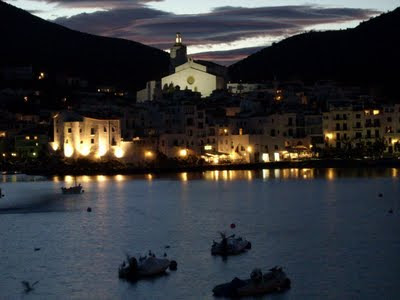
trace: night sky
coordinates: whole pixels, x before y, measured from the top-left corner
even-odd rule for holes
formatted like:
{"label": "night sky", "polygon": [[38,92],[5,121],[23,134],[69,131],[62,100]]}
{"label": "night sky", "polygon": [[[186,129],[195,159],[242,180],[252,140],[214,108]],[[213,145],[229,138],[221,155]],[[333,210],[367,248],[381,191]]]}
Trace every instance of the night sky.
{"label": "night sky", "polygon": [[179,0],[161,0],[157,1],[139,0],[49,0],[45,1],[21,0],[8,0],[6,2],[31,12],[36,15],[76,30],[106,36],[129,39],[163,49],[168,49],[173,42],[175,32],[182,32],[185,44],[189,45],[188,50],[189,54],[197,53],[196,57],[213,60],[226,64],[245,57],[249,54],[291,35],[313,29],[317,30],[336,29],[354,27],[361,21],[400,6],[400,0],[377,0],[373,1],[357,0],[314,1],[274,0],[201,0],[197,1]]}

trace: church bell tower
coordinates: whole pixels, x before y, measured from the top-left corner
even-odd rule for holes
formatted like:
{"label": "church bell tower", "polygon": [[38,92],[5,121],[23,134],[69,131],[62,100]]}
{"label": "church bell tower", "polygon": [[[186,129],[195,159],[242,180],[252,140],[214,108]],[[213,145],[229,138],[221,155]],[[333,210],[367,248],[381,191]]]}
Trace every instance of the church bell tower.
{"label": "church bell tower", "polygon": [[175,43],[171,49],[170,50],[170,73],[174,73],[175,71],[175,67],[176,67],[183,64],[187,62],[187,47],[182,42],[182,36],[180,32],[176,33]]}

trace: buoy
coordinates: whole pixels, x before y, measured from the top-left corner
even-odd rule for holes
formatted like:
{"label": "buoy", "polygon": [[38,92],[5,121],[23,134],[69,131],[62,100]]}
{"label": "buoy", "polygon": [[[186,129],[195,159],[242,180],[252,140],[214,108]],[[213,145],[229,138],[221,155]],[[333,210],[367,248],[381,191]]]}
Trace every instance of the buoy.
{"label": "buoy", "polygon": [[378,197],[379,195],[379,197],[383,197],[383,193],[379,193]]}
{"label": "buoy", "polygon": [[34,248],[34,251],[40,251],[42,249],[40,248]]}
{"label": "buoy", "polygon": [[393,209],[391,209],[387,212],[390,214],[393,214]]}
{"label": "buoy", "polygon": [[232,229],[236,228],[235,222],[234,224],[233,222],[230,226],[231,230]]}
{"label": "buoy", "polygon": [[165,249],[169,249],[170,247],[171,246],[167,245],[166,244]]}
{"label": "buoy", "polygon": [[169,268],[171,270],[175,270],[173,271],[177,270],[177,262],[174,260],[173,259],[170,263]]}
{"label": "buoy", "polygon": [[91,207],[88,207],[87,210],[87,212],[91,212],[92,211]]}

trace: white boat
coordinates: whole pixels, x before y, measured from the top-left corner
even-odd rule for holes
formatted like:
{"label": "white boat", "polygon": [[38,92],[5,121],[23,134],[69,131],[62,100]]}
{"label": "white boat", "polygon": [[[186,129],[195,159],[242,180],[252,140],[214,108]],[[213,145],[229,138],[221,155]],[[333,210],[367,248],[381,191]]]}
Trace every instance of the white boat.
{"label": "white boat", "polygon": [[211,251],[212,255],[223,255],[221,256],[230,255],[236,255],[244,252],[250,249],[251,249],[251,243],[248,241],[239,237],[235,237],[235,235],[232,235],[228,237],[223,233],[220,233],[221,237],[221,242],[217,242],[213,241],[213,246],[212,244]]}
{"label": "white boat", "polygon": [[127,280],[134,281],[138,280],[145,277],[150,277],[164,274],[170,265],[170,261],[167,259],[163,259],[157,258],[153,256],[139,258],[138,262],[135,257],[131,257],[127,256],[127,262],[123,262],[119,269],[119,277]]}

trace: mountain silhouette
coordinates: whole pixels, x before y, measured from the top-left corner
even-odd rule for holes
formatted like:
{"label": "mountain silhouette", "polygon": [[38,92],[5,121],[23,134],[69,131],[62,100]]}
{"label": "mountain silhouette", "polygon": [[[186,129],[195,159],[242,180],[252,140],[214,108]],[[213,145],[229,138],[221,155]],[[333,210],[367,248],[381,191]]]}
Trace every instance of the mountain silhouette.
{"label": "mountain silhouette", "polygon": [[79,77],[88,81],[90,85],[112,85],[133,91],[144,87],[146,81],[159,78],[168,72],[169,62],[169,54],[161,50],[135,42],[121,39],[96,36],[69,29],[42,19],[4,2],[0,1],[0,66],[14,66],[31,65],[36,72],[45,71],[51,76],[65,75]]}
{"label": "mountain silhouette", "polygon": [[319,80],[334,80],[346,85],[358,85],[366,88],[374,95],[392,97],[400,95],[400,7],[393,11],[386,13],[362,23],[355,28],[335,31],[315,32],[309,32],[290,37],[272,45],[230,66],[229,71],[232,80],[247,82],[260,82],[273,79],[284,80],[302,80],[306,82],[313,82]]}

